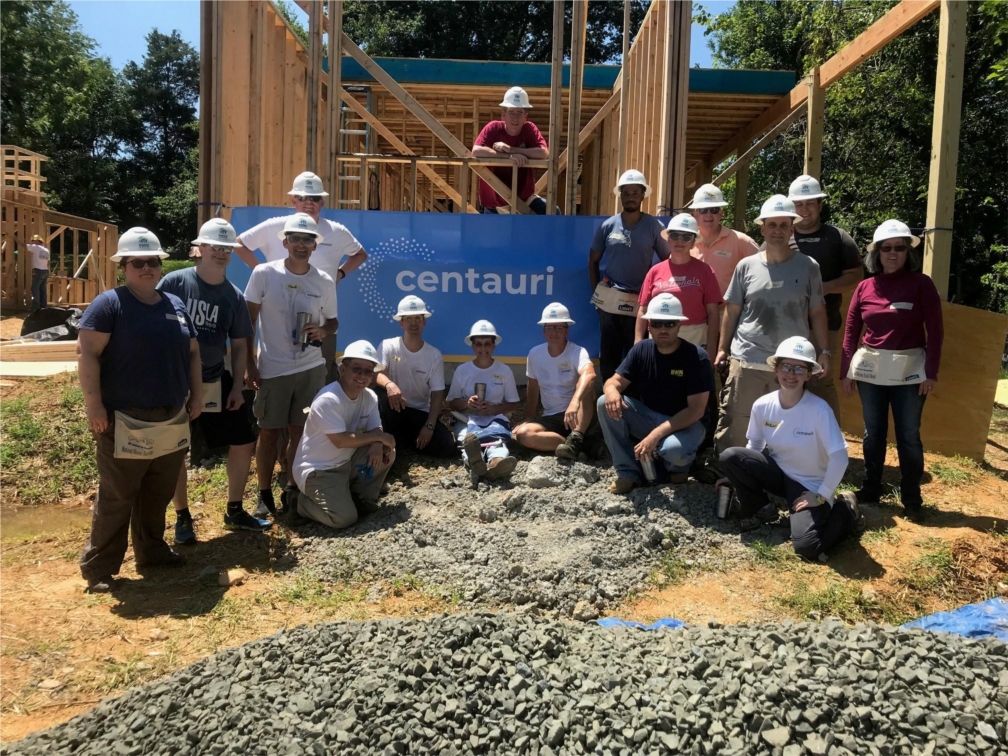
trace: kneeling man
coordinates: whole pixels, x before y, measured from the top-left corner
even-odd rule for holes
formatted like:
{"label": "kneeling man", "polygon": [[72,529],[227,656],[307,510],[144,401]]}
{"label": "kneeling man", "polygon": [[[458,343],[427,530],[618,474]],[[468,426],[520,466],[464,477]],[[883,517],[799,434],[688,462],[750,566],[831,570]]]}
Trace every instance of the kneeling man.
{"label": "kneeling man", "polygon": [[[559,457],[576,460],[594,416],[594,390],[595,371],[586,349],[568,341],[569,326],[574,323],[567,308],[555,301],[546,307],[538,324],[542,325],[546,342],[533,348],[528,355],[526,374],[528,378],[526,406],[526,418],[534,418],[518,426],[514,432],[514,437],[522,446],[536,451],[553,452]],[[535,416],[540,398],[543,406],[543,416]]]}
{"label": "kneeling man", "polygon": [[[643,317],[647,322],[651,338],[642,340],[634,346],[612,377],[606,381],[602,397],[597,402],[599,421],[618,476],[610,489],[613,493],[626,493],[645,479],[641,460],[649,461],[657,455],[662,465],[655,465],[655,482],[685,483],[689,468],[706,433],[706,411],[709,392],[714,391],[714,380],[710,359],[705,350],[678,337],[680,323],[688,319],[683,315],[681,303],[671,294],[661,294],[651,300]],[[632,385],[636,397],[625,395]]]}
{"label": "kneeling man", "polygon": [[297,514],[333,528],[345,528],[354,524],[359,516],[375,509],[383,482],[395,457],[395,438],[382,430],[376,394],[368,388],[376,371],[381,368],[377,352],[369,342],[361,340],[348,345],[339,363],[339,380],[324,387],[312,401],[294,462],[293,475],[300,491],[297,500]]}

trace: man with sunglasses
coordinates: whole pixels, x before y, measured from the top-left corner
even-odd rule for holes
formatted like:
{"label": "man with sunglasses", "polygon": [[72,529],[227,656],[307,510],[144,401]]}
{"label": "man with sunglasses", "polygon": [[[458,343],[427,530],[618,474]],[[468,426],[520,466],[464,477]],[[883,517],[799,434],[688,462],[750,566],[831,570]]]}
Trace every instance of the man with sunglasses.
{"label": "man with sunglasses", "polygon": [[754,240],[745,234],[722,225],[723,209],[727,204],[720,189],[712,184],[704,184],[697,189],[690,205],[692,213],[698,225],[698,235],[691,254],[709,265],[713,270],[720,286],[722,297],[727,290],[736,266],[743,259],[758,252],[758,246]]}
{"label": "man with sunglasses", "polygon": [[[193,244],[199,246],[195,266],[168,273],[157,285],[157,290],[173,294],[182,300],[196,329],[200,353],[204,391],[203,411],[193,423],[199,425],[208,448],[228,447],[228,499],[224,525],[228,530],[262,530],[270,527],[269,521],[250,516],[242,506],[243,495],[250,469],[256,437],[244,405],[243,380],[233,380],[233,375],[245,376],[247,345],[253,331],[244,295],[226,278],[226,269],[236,243],[234,227],[222,218],[212,218],[203,225]],[[180,471],[173,501],[176,513],[175,544],[195,544],[196,538],[188,506],[186,470],[184,466]],[[231,342],[231,372],[224,367],[229,338]]]}
{"label": "man with sunglasses", "polygon": [[595,232],[589,253],[588,272],[593,293],[592,302],[598,311],[600,334],[599,363],[603,379],[611,377],[634,344],[638,295],[648,272],[656,262],[668,259],[669,250],[661,234],[665,227],[657,218],[641,211],[642,202],[652,193],[643,173],[632,169],[624,172],[613,191],[620,198],[622,212],[604,221]]}
{"label": "man with sunglasses", "polygon": [[714,389],[714,377],[709,357],[704,349],[679,338],[680,324],[687,319],[677,298],[670,294],[659,294],[650,301],[643,319],[647,321],[651,338],[642,340],[633,347],[614,375],[605,382],[603,394],[596,403],[599,421],[617,473],[617,479],[611,484],[610,492],[624,495],[648,478],[649,461],[656,457],[661,460],[661,465],[654,465],[654,483],[681,483],[687,480],[689,469],[706,434],[708,396]]}
{"label": "man with sunglasses", "polygon": [[[330,276],[309,263],[321,235],[313,218],[307,214],[297,213],[289,217],[279,235],[288,254],[286,259],[261,264],[252,271],[245,293],[254,332],[258,328],[260,341],[258,354],[250,361],[249,375],[258,376],[251,384],[258,391],[253,408],[261,431],[256,457],[260,507],[272,514],[276,512],[272,495],[272,474],[278,454],[277,442],[283,429],[287,428],[286,469],[290,470],[305,422],[304,410],[327,381],[325,360],[320,347],[322,341],[337,331],[335,286]],[[284,494],[285,507],[291,506],[294,487],[288,479]]]}

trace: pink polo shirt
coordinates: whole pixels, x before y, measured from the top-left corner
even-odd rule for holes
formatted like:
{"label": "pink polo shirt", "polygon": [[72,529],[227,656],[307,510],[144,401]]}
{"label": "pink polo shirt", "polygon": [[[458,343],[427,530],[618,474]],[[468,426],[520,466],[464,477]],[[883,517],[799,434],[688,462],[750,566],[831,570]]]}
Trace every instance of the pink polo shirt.
{"label": "pink polo shirt", "polygon": [[758,252],[759,246],[747,235],[722,226],[720,234],[711,246],[705,245],[698,235],[695,246],[691,250],[692,256],[705,262],[713,269],[723,296],[727,290],[736,266],[741,260]]}
{"label": "pink polo shirt", "polygon": [[707,304],[720,304],[723,300],[716,277],[710,266],[694,258],[690,258],[686,264],[675,264],[668,260],[663,261],[652,267],[646,276],[638,298],[639,304],[646,309],[650,301],[659,294],[666,293],[674,295],[681,303],[684,315],[688,318],[685,325],[698,325],[707,324],[708,320],[706,308]]}

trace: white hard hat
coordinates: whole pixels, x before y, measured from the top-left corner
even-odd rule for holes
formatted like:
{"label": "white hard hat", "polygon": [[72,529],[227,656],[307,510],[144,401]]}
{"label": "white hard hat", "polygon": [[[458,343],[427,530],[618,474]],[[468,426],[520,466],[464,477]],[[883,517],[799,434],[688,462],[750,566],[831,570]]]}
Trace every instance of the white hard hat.
{"label": "white hard hat", "polygon": [[808,175],[801,175],[792,182],[789,188],[788,198],[794,201],[802,200],[819,199],[828,197],[822,190],[819,181],[813,177]]}
{"label": "white hard hat", "polygon": [[495,338],[495,344],[501,343],[502,339],[497,333],[493,324],[487,320],[478,320],[472,326],[469,334],[465,339],[465,343],[471,346],[473,338],[480,337],[487,337],[491,336]]}
{"label": "white hard hat", "polygon": [[313,172],[307,171],[298,175],[294,180],[292,189],[288,193],[289,195],[318,196],[326,197],[329,194],[324,190],[321,178]]}
{"label": "white hard hat", "polygon": [[532,109],[527,92],[522,88],[518,86],[514,86],[507,90],[499,107],[506,108],[513,108]]}
{"label": "white hard hat", "polygon": [[232,225],[223,218],[212,218],[201,226],[198,237],[190,243],[197,245],[205,244],[209,245],[235,247],[241,246],[236,240],[236,232]]}
{"label": "white hard hat", "polygon": [[714,184],[708,183],[700,186],[695,192],[691,203],[690,204],[691,209],[715,208],[726,207],[728,204],[724,199],[722,190]]}
{"label": "white hard hat", "polygon": [[117,253],[108,258],[114,263],[128,257],[158,257],[165,260],[170,256],[164,252],[156,235],[142,227],[132,227],[119,237],[117,247]]}
{"label": "white hard hat", "polygon": [[904,223],[896,219],[889,219],[877,227],[873,235],[873,239],[867,248],[869,252],[874,252],[877,244],[883,241],[894,238],[908,238],[912,247],[917,247],[920,243],[920,238],[912,234],[909,227]]}
{"label": "white hard hat", "polygon": [[778,359],[791,359],[805,362],[810,364],[812,374],[819,374],[823,368],[817,363],[816,349],[808,339],[798,336],[794,336],[786,339],[780,343],[774,355],[767,359],[768,365],[775,366]]}
{"label": "white hard hat", "polygon": [[651,190],[643,173],[634,169],[629,169],[622,174],[619,179],[616,186],[613,191],[615,195],[619,196],[621,187],[628,185],[640,185],[644,187],[645,191],[645,197],[650,196]]}
{"label": "white hard hat", "polygon": [[294,233],[311,234],[316,237],[317,242],[321,242],[323,237],[319,231],[315,220],[309,215],[305,213],[295,213],[287,218],[282,229],[278,234],[279,239],[284,240],[287,233]]}
{"label": "white hard hat", "polygon": [[654,297],[649,303],[646,312],[641,318],[649,321],[653,319],[660,320],[673,320],[684,321],[689,319],[683,313],[681,302],[674,295],[667,293],[663,293]]}
{"label": "white hard hat", "polygon": [[396,321],[401,321],[402,317],[417,316],[431,317],[431,313],[427,309],[425,302],[417,296],[413,295],[408,295],[401,300],[398,305],[397,312],[392,318]]}
{"label": "white hard hat", "polygon": [[699,235],[698,225],[694,217],[688,213],[680,213],[672,218],[667,225],[666,229],[661,232],[661,236],[667,241],[669,232],[674,231],[691,233],[695,236]]}
{"label": "white hard hat", "polygon": [[543,310],[541,319],[538,322],[539,325],[553,324],[574,324],[575,321],[572,320],[568,308],[559,302],[552,302]]}
{"label": "white hard hat", "polygon": [[384,366],[380,364],[378,353],[374,346],[369,342],[365,340],[358,340],[349,344],[344,351],[342,356],[339,360],[339,364],[348,359],[360,359],[369,361],[373,363],[375,372],[381,370]]}
{"label": "white hard hat", "polygon": [[794,203],[789,199],[783,195],[775,194],[763,203],[759,217],[755,221],[758,225],[762,225],[765,219],[776,218],[783,218],[800,219],[801,217],[795,211]]}

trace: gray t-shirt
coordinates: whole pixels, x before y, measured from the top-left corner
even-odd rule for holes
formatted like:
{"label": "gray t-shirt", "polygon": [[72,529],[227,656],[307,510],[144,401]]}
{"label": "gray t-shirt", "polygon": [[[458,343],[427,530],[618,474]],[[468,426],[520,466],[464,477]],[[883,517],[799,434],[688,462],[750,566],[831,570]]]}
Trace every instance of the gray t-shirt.
{"label": "gray t-shirt", "polygon": [[202,365],[202,378],[204,382],[215,382],[224,373],[224,359],[227,349],[227,339],[249,338],[253,334],[251,322],[244,295],[228,280],[220,284],[209,284],[198,276],[194,267],[177,270],[168,274],[157,285],[158,290],[176,295],[183,303],[195,327]]}
{"label": "gray t-shirt", "polygon": [[604,220],[595,233],[591,247],[592,252],[603,254],[601,264],[604,269],[604,275],[616,289],[639,293],[645,277],[651,267],[667,255],[667,246],[660,234],[664,227],[658,218],[644,213],[640,220],[631,227],[624,226],[621,213]]}
{"label": "gray t-shirt", "polygon": [[784,339],[794,336],[810,337],[809,311],[824,304],[821,276],[818,263],[810,257],[795,253],[785,262],[772,264],[766,263],[766,252],[761,252],[741,260],[737,265],[725,296],[725,301],[742,308],[737,328],[732,341],[731,356],[737,359],[763,365]]}

